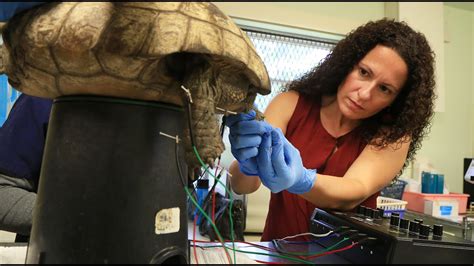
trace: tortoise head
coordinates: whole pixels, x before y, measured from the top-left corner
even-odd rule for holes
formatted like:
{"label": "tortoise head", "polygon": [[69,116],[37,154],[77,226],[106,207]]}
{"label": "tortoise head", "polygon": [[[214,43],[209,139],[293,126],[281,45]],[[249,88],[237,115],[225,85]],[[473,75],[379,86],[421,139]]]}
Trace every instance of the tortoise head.
{"label": "tortoise head", "polygon": [[[224,150],[224,145],[221,135],[221,128],[219,124],[219,116],[234,113],[246,112],[252,108],[256,95],[263,89],[254,85],[246,72],[245,66],[225,57],[206,54],[179,53],[168,57],[165,61],[166,63],[165,72],[174,77],[184,89],[189,91],[189,94],[178,87],[183,103],[189,102],[191,112],[186,113],[187,122],[185,126],[185,142],[186,160],[190,169],[201,166],[198,155],[204,163],[212,165]],[[195,146],[198,154],[195,153],[193,146]]]}

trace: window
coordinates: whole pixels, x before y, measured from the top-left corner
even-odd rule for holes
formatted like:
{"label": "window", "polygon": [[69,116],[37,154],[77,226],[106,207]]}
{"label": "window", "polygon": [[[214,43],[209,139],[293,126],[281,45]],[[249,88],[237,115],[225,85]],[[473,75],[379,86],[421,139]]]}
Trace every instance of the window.
{"label": "window", "polygon": [[271,83],[272,92],[267,95],[257,95],[255,102],[259,110],[263,112],[273,97],[283,90],[285,85],[289,82],[300,77],[318,64],[323,59],[328,55],[335,45],[336,41],[328,42],[328,41],[287,36],[279,34],[267,33],[260,31],[246,29],[242,27],[249,37],[263,61],[267,69]]}
{"label": "window", "polygon": [[0,127],[1,127],[8,116],[9,112],[11,109],[14,103],[21,93],[11,87],[9,83],[8,84],[8,79],[6,75],[0,75]]}

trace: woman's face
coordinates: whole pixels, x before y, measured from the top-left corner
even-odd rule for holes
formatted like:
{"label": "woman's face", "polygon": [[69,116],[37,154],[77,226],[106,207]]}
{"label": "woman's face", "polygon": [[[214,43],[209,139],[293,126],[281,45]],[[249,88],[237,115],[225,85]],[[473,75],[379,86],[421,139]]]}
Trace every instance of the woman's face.
{"label": "woman's face", "polygon": [[350,119],[362,119],[370,117],[382,110],[391,104],[400,92],[407,78],[408,72],[408,67],[402,58],[392,49],[381,45],[377,45],[357,64],[338,88],[337,99],[339,107],[343,115]]}

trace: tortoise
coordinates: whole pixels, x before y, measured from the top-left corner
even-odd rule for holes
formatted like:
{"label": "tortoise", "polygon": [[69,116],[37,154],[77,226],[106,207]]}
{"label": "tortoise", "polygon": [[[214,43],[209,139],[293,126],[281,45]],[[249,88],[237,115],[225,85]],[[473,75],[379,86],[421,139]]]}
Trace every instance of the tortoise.
{"label": "tortoise", "polygon": [[[197,150],[205,163],[212,164],[225,148],[219,133],[218,115],[223,113],[215,108],[239,112],[244,112],[251,109],[257,93],[264,95],[270,93],[270,83],[266,68],[247,35],[213,4],[208,2],[52,2],[18,13],[3,26],[2,64],[0,72],[6,73],[12,86],[23,93],[44,98],[54,98],[67,95],[100,95],[169,103],[185,107],[188,99],[181,86],[190,90],[192,102],[191,114]],[[185,126],[184,140],[186,161],[190,169],[199,166],[190,141],[189,127]]]}

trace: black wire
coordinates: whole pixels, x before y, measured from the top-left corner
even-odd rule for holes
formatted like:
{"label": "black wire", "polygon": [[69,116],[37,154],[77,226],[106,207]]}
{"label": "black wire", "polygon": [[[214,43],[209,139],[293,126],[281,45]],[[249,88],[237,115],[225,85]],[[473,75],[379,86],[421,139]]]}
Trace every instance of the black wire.
{"label": "black wire", "polygon": [[[218,176],[217,176],[215,181],[208,194],[204,201],[205,204],[206,202],[215,189],[215,188],[217,184],[220,179],[222,171],[221,171]],[[225,114],[222,118],[222,121],[220,129],[220,135],[222,139],[223,137],[225,126],[226,118]],[[221,154],[218,158],[219,161],[221,158]]]}
{"label": "black wire", "polygon": [[203,202],[203,205],[206,204],[212,194],[212,193],[214,190],[221,176],[221,174],[220,172],[218,176],[217,176],[215,181],[214,182],[213,187],[212,185],[211,189],[206,196],[206,197]]}
{"label": "black wire", "polygon": [[[223,138],[225,127],[226,117],[225,114],[222,118],[222,121],[220,129],[220,134],[221,138]],[[209,165],[194,182],[200,180],[204,175],[209,167]],[[216,181],[209,192],[212,193],[214,190],[218,182]],[[195,192],[196,188],[197,187],[193,186],[191,192],[191,194]],[[217,180],[219,180],[221,176],[221,172],[217,177]],[[191,124],[192,126],[191,122],[189,125],[190,129],[190,134],[193,135],[191,132]],[[208,197],[207,196],[206,199],[204,201],[205,203],[208,199]],[[221,154],[218,158],[219,161],[221,158]],[[188,105],[189,107],[189,102]],[[189,114],[188,116],[190,116]]]}
{"label": "black wire", "polygon": [[188,123],[190,134],[191,142],[192,146],[197,148],[195,139],[192,127],[192,116],[191,103],[189,100],[187,105],[188,117]]}
{"label": "black wire", "polygon": [[175,150],[176,166],[177,166],[180,179],[184,189],[185,186],[186,188],[186,183],[182,172],[179,158],[178,153],[179,155],[179,147],[178,142],[177,140],[175,146]]}
{"label": "black wire", "polygon": [[[201,179],[202,179],[207,170],[207,167],[196,180],[192,182],[196,182]],[[196,188],[193,184],[192,188],[191,193],[194,193],[196,189]]]}

